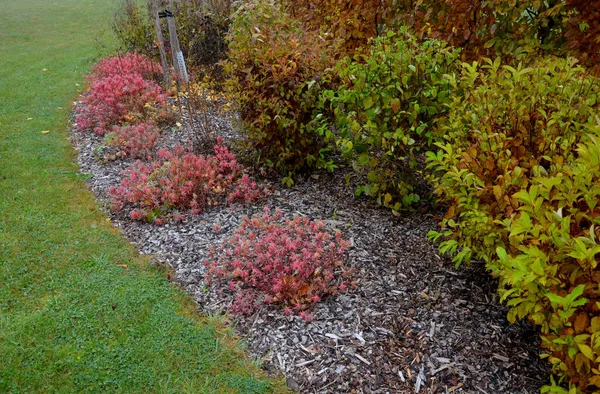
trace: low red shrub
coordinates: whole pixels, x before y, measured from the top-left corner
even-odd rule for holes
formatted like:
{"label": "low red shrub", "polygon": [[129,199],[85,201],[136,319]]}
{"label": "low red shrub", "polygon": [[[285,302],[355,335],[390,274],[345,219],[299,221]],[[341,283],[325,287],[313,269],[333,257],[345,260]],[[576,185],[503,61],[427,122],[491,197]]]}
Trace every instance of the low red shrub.
{"label": "low red shrub", "polygon": [[345,288],[345,279],[349,271],[344,271],[343,266],[344,251],[349,245],[338,232],[334,235],[324,230],[323,222],[297,217],[282,222],[282,214],[279,210],[274,214],[269,214],[269,209],[265,207],[265,214],[251,218],[245,217],[241,225],[219,252],[211,251],[211,260],[204,263],[208,269],[206,279],[209,284],[212,279],[229,284],[229,289],[235,293],[235,300],[231,310],[240,313],[251,314],[261,302],[284,304],[286,315],[294,310],[306,318],[305,310],[328,294],[333,294]]}
{"label": "low red shrub", "polygon": [[113,198],[115,211],[129,205],[136,207],[131,214],[132,220],[146,220],[160,224],[173,217],[181,217],[183,212],[188,211],[192,214],[197,214],[203,211],[207,205],[215,205],[234,202],[245,202],[256,199],[264,195],[266,191],[260,188],[248,175],[244,174],[234,155],[220,141],[214,148],[215,156],[196,155],[179,146],[172,151],[165,149],[158,152],[158,160],[148,164],[138,161],[128,170],[119,187],[112,187],[109,191]]}
{"label": "low red shrub", "polygon": [[150,58],[144,55],[136,53],[128,53],[122,55],[100,59],[92,69],[89,78],[96,79],[120,75],[139,75],[146,79],[152,79],[158,81],[161,79],[163,71],[161,65]]}
{"label": "low red shrub", "polygon": [[139,74],[122,74],[92,80],[90,90],[85,93],[82,101],[83,105],[76,117],[77,126],[80,130],[93,129],[98,135],[104,135],[112,125],[119,125],[126,122],[130,123],[145,122],[150,120],[163,121],[169,117],[166,101],[166,97],[159,85],[152,81],[146,80]]}
{"label": "low red shrub", "polygon": [[129,158],[140,159],[147,159],[151,156],[160,135],[161,130],[152,123],[143,123],[135,125],[114,126],[112,130],[114,134],[110,141],[109,145],[119,147]]}

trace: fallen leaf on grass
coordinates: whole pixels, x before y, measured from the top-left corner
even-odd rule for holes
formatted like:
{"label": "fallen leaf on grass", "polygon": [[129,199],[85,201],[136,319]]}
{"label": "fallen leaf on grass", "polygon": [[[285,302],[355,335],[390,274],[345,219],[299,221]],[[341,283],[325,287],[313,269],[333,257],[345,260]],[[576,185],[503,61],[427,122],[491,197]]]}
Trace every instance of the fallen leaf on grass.
{"label": "fallen leaf on grass", "polygon": [[42,71],[44,72],[49,71],[45,68],[44,67]]}
{"label": "fallen leaf on grass", "polygon": [[33,120],[33,119],[34,118],[31,117],[27,118],[28,121]]}
{"label": "fallen leaf on grass", "polygon": [[119,267],[126,268],[128,267],[127,264],[118,264]]}
{"label": "fallen leaf on grass", "polygon": [[45,130],[41,131],[42,134],[46,134],[50,133],[50,130]]}

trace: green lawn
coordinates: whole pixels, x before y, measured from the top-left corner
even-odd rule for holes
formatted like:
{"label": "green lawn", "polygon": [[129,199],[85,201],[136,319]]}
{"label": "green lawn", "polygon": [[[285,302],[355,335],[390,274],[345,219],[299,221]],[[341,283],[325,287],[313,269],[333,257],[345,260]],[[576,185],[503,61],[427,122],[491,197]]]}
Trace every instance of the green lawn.
{"label": "green lawn", "polygon": [[68,119],[71,103],[83,83],[82,76],[102,51],[96,39],[104,34],[114,8],[114,1],[82,0],[0,0],[0,234],[0,392],[137,392],[256,393],[285,391],[281,383],[268,380],[240,350],[230,332],[213,320],[196,317],[193,302],[165,278],[165,272],[150,266],[110,225],[77,173],[73,151],[68,141]]}

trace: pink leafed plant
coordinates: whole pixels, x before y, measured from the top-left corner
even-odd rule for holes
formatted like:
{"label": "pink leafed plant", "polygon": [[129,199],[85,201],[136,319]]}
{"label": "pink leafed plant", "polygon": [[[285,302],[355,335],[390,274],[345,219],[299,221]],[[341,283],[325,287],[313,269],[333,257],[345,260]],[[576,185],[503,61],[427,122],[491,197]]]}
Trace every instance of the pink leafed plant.
{"label": "pink leafed plant", "polygon": [[161,130],[152,123],[143,123],[135,125],[115,126],[111,129],[115,134],[111,140],[110,145],[120,148],[128,157],[136,159],[147,159],[151,157],[161,132]]}
{"label": "pink leafed plant", "polygon": [[322,221],[314,221],[296,216],[291,220],[282,220],[282,214],[279,210],[272,215],[266,207],[264,214],[251,218],[245,217],[233,236],[218,251],[212,250],[210,260],[204,263],[208,269],[206,280],[209,285],[213,281],[226,284],[234,294],[233,312],[248,314],[252,314],[261,301],[280,304],[285,307],[286,315],[294,311],[301,314],[305,318],[310,318],[305,310],[328,295],[337,293],[345,288],[349,270],[344,269],[344,253],[349,243],[342,239],[341,233],[332,234],[326,231]]}
{"label": "pink leafed plant", "polygon": [[144,55],[136,53],[127,53],[122,55],[100,59],[94,66],[88,78],[93,79],[99,79],[112,76],[121,75],[140,75],[145,79],[160,80],[163,71],[160,64]]}
{"label": "pink leafed plant", "polygon": [[93,129],[98,135],[103,135],[110,130],[111,126],[126,123],[146,122],[151,120],[162,121],[169,118],[169,113],[166,102],[166,96],[158,84],[152,81],[146,80],[139,74],[125,74],[92,79],[89,91],[85,93],[82,102],[82,107],[76,117],[77,126],[79,130]]}
{"label": "pink leafed plant", "polygon": [[201,212],[208,206],[234,202],[247,202],[263,196],[267,193],[247,176],[228,149],[220,143],[214,147],[215,156],[196,155],[179,146],[172,150],[163,149],[157,153],[158,159],[148,164],[138,161],[127,170],[119,187],[112,187],[109,191],[113,199],[113,208],[118,211],[126,206],[134,207],[130,217],[134,220],[146,220],[160,224],[171,218],[181,217],[182,212],[197,214]]}

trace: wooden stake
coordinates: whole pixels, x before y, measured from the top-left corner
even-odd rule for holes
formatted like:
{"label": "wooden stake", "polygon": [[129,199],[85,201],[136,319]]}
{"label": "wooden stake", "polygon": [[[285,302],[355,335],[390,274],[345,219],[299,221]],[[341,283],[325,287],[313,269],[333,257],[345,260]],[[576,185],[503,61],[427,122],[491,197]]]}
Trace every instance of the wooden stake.
{"label": "wooden stake", "polygon": [[171,86],[171,81],[167,59],[165,50],[164,45],[164,38],[162,33],[162,29],[158,13],[158,9],[157,5],[155,1],[151,1],[151,9],[155,19],[156,33],[159,44],[159,48],[160,52],[162,66],[164,75],[164,79],[167,90],[170,90]]}
{"label": "wooden stake", "polygon": [[[167,17],[167,21],[171,45],[172,56],[173,64],[175,68],[176,73],[178,77],[177,84],[179,89],[180,80],[187,84],[188,82],[188,78],[182,53],[180,48],[180,44],[178,39],[175,21],[173,17]],[[169,0],[169,11],[173,12],[172,0]]]}

